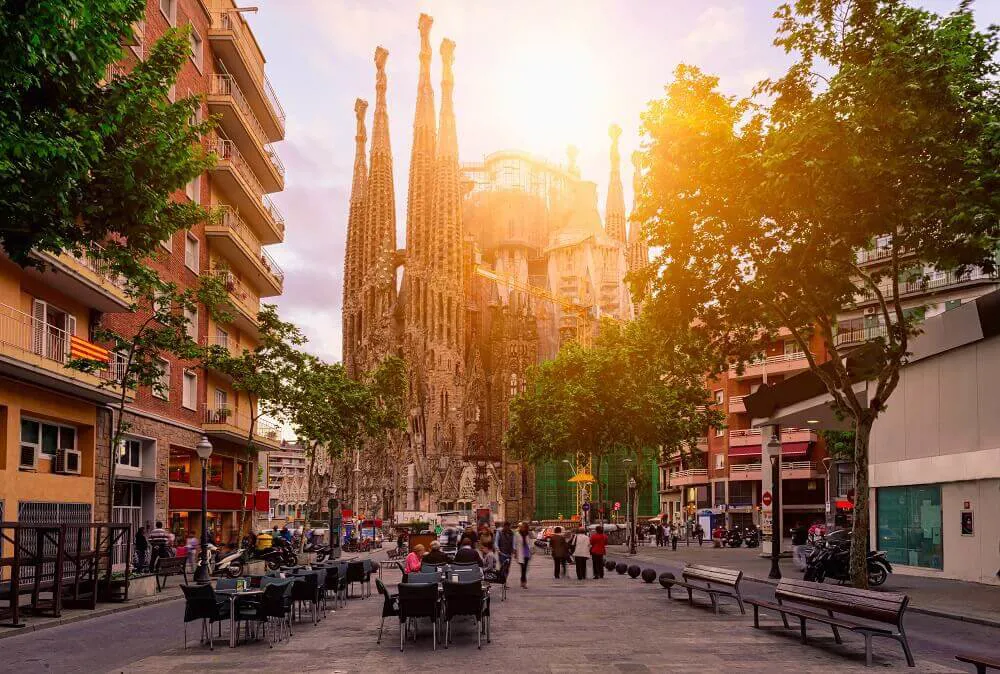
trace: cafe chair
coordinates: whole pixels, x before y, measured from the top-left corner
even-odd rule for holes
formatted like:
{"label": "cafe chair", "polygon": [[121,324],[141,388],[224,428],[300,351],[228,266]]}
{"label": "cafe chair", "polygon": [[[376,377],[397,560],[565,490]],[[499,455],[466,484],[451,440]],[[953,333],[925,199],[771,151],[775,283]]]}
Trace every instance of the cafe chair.
{"label": "cafe chair", "polygon": [[202,629],[201,644],[207,640],[210,646],[210,650],[214,650],[212,631],[212,623],[218,623],[218,636],[221,637],[221,623],[230,618],[230,603],[228,597],[218,597],[211,585],[207,584],[181,586],[185,599],[184,628],[184,648],[187,649],[187,624],[200,619],[202,623]]}
{"label": "cafe chair", "polygon": [[488,598],[481,581],[461,582],[454,582],[448,580],[444,581],[444,591],[445,647],[451,642],[451,622],[454,617],[466,615],[474,617],[476,621],[477,635],[477,645],[481,650],[482,638],[484,627],[489,643],[488,612]]}
{"label": "cafe chair", "polygon": [[433,649],[436,650],[438,622],[441,616],[441,603],[439,599],[437,582],[425,583],[416,583],[409,582],[399,584],[398,602],[400,629],[400,651],[403,652],[407,625],[412,622],[415,629],[415,621],[419,618],[429,618],[432,624],[433,634]]}
{"label": "cafe chair", "polygon": [[380,644],[380,642],[383,631],[385,619],[388,617],[399,617],[399,607],[398,594],[390,594],[381,580],[376,579],[376,587],[378,592],[383,596],[384,600],[379,631],[376,644]]}

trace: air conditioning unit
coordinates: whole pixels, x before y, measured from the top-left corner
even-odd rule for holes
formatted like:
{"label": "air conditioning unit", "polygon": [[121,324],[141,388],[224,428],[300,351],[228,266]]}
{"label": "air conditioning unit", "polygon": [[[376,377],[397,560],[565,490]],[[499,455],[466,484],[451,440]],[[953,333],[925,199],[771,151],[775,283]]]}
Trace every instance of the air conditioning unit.
{"label": "air conditioning unit", "polygon": [[876,314],[876,308],[874,307],[868,307],[863,309],[863,314],[866,316],[872,316]]}
{"label": "air conditioning unit", "polygon": [[33,446],[21,445],[20,449],[19,466],[21,468],[33,470],[37,468],[37,461],[38,457],[34,447]]}
{"label": "air conditioning unit", "polygon": [[65,449],[58,449],[55,458],[54,472],[62,474],[72,474],[79,475],[81,472],[81,454],[79,450]]}

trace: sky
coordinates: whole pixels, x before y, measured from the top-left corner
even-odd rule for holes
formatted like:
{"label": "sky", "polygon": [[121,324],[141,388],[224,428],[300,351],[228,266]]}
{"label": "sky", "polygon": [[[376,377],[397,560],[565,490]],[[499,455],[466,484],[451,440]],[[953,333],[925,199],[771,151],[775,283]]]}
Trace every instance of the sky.
{"label": "sky", "polygon": [[[238,4],[258,7],[258,13],[244,13],[267,59],[266,70],[287,115],[285,140],[275,146],[286,168],[286,190],[272,197],[286,219],[286,242],[269,248],[286,272],[283,295],[276,300],[282,317],[299,325],[309,340],[307,350],[329,361],[340,361],[343,261],[355,136],[354,99],[367,99],[369,138],[374,101],[374,50],[379,44],[389,50],[387,96],[396,190],[398,246],[404,242],[407,179],[417,81],[419,44],[418,17],[422,11],[434,17],[432,74],[436,107],[440,102],[440,41],[446,37],[456,41],[455,100],[461,161],[475,161],[498,149],[519,149],[564,164],[568,145],[578,146],[581,176],[598,184],[599,206],[603,214],[609,171],[609,124],[622,126],[621,148],[626,204],[631,204],[631,152],[639,147],[640,115],[650,100],[660,97],[678,63],[692,64],[720,77],[720,88],[732,95],[747,95],[757,80],[781,73],[791,59],[772,43],[777,22],[772,17],[777,0],[243,0]],[[1000,23],[1000,2],[981,0],[975,5],[978,24]],[[918,4],[939,12],[951,11],[959,0],[924,0]]]}

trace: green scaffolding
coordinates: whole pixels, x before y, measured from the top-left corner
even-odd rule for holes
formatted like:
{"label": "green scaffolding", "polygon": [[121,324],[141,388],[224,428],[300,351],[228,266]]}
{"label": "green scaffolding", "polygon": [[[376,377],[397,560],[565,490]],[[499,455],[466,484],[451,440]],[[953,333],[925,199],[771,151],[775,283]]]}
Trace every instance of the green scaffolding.
{"label": "green scaffolding", "polygon": [[[557,519],[560,515],[567,520],[577,513],[577,485],[568,481],[573,475],[573,468],[568,464],[557,460],[537,464],[535,485],[536,497],[535,519]],[[594,466],[604,487],[601,496],[607,507],[606,519],[611,519],[613,505],[616,501],[621,503],[621,513],[624,517],[627,500],[627,476],[624,452],[604,457],[600,467]],[[651,517],[659,514],[659,473],[656,457],[649,457],[640,468],[641,479],[637,498],[638,517]],[[593,484],[591,496],[593,507],[597,508],[597,485]]]}

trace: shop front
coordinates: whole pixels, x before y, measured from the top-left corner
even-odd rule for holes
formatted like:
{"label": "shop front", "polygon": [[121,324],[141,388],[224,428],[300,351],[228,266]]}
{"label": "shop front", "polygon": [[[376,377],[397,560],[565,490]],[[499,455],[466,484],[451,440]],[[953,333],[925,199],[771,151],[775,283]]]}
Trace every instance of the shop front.
{"label": "shop front", "polygon": [[[240,503],[243,496],[241,492],[209,489],[207,521],[210,534],[216,545],[230,545],[238,543],[240,538],[238,531],[244,509],[240,508]],[[185,540],[192,535],[200,539],[201,525],[201,489],[172,486],[169,489],[169,527],[179,541]],[[246,496],[245,509],[249,522],[256,514],[268,512],[269,502],[269,492],[264,489]]]}

